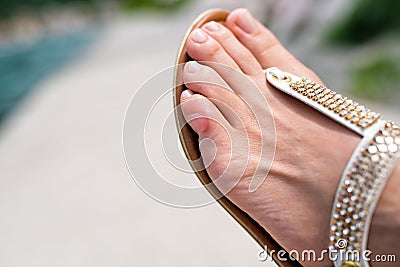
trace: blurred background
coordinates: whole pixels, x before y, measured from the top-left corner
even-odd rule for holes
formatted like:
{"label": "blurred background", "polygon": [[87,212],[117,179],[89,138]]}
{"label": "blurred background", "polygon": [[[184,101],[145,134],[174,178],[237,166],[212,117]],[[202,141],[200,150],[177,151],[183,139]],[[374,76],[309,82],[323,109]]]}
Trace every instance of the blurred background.
{"label": "blurred background", "polygon": [[1,0],[0,5],[0,266],[274,266],[257,260],[259,247],[217,204],[198,209],[177,209],[163,205],[146,196],[133,182],[125,165],[122,150],[122,127],[124,114],[132,96],[143,82],[152,75],[174,64],[176,54],[187,28],[198,14],[208,8],[222,8],[231,10],[237,7],[245,7],[275,32],[284,44],[303,62],[318,73],[328,86],[367,103],[390,119],[400,121],[400,59],[400,2],[393,0],[335,0],[272,0],[266,1],[248,0],[243,3],[231,0],[119,0]]}

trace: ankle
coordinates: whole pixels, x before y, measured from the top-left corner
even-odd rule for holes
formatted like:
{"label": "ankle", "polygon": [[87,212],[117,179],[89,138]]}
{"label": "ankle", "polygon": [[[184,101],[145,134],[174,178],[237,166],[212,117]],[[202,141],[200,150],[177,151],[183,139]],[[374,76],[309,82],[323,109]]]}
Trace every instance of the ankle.
{"label": "ankle", "polygon": [[393,173],[389,179],[385,188],[378,203],[376,210],[376,214],[378,218],[381,218],[381,223],[391,227],[400,227],[400,204],[399,206],[400,200],[400,163],[395,169]]}

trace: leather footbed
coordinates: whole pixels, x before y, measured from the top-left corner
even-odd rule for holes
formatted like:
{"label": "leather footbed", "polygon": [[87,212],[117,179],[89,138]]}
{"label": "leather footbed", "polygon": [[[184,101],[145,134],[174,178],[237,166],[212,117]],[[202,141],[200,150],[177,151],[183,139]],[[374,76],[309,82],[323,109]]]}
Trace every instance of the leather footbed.
{"label": "leather footbed", "polygon": [[[179,51],[177,59],[177,66],[175,71],[174,94],[175,117],[179,133],[180,140],[187,158],[192,161],[200,158],[200,153],[199,149],[198,136],[186,122],[180,108],[180,97],[182,92],[187,89],[183,82],[183,64],[192,60],[186,52],[186,41],[188,36],[194,29],[199,28],[206,23],[210,21],[224,22],[229,14],[226,10],[211,9],[200,15],[194,22],[189,29],[184,39],[184,41]],[[267,247],[269,252],[275,251],[272,256],[276,264],[281,267],[301,267],[302,265],[296,261],[289,260],[286,252],[287,261],[279,261],[277,257],[277,252],[284,249],[273,239],[269,233],[247,214],[224,196],[216,200],[250,235],[251,235],[262,248]],[[202,184],[211,184],[211,179],[206,172],[206,170],[195,172]],[[221,194],[217,188],[213,185],[207,187],[208,191],[214,198],[218,198]],[[195,169],[199,169],[198,166],[191,166]]]}

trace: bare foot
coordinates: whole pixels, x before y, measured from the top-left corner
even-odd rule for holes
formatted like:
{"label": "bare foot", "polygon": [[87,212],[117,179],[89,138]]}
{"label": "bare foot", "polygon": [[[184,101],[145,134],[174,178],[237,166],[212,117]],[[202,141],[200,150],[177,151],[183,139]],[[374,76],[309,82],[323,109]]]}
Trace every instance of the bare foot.
{"label": "bare foot", "polygon": [[[223,176],[216,185],[221,188],[229,188],[239,175],[240,180],[227,195],[230,200],[247,213],[263,227],[288,251],[295,249],[299,251],[313,249],[319,251],[327,249],[329,241],[329,223],[332,204],[339,180],[347,162],[360,139],[358,135],[345,128],[298,101],[278,91],[266,82],[263,69],[274,67],[320,82],[319,78],[289,53],[279,42],[272,33],[250,15],[247,10],[239,9],[232,12],[227,19],[225,26],[211,21],[193,32],[188,39],[187,49],[190,56],[200,63],[192,62],[187,63],[184,70],[184,81],[189,90],[182,92],[182,110],[191,127],[199,134],[200,150],[207,166],[207,172],[213,180]],[[400,214],[400,174],[396,171],[385,190],[374,215],[368,247],[376,254],[399,254]],[[270,129],[261,130],[271,124],[272,118],[264,117],[265,123],[258,121],[252,110],[263,110],[266,103],[248,92],[244,82],[220,65],[213,62],[225,65],[246,77],[251,81],[258,91],[268,102],[273,115],[277,140],[271,140]],[[257,190],[250,192],[249,186],[256,170],[268,176]],[[265,151],[270,151],[274,141],[276,141],[276,151],[271,170],[266,159],[258,157]],[[306,266],[328,266],[333,264],[327,259],[323,262],[302,262]],[[196,82],[204,80],[226,86],[229,90],[225,90],[218,86]],[[241,147],[249,145],[249,157],[243,155]],[[212,140],[216,146],[216,151],[209,146],[205,140]],[[394,262],[372,266],[396,266]]]}

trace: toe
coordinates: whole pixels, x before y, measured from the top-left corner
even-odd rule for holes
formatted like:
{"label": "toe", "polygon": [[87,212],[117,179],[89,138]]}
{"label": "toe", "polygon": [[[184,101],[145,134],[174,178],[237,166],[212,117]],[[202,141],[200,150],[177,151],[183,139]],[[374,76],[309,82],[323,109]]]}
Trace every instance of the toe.
{"label": "toe", "polygon": [[216,71],[209,67],[198,63],[194,61],[186,63],[183,73],[183,80],[187,88],[194,92],[202,95],[208,98],[219,110],[227,120],[234,128],[239,129],[243,128],[252,117],[252,113],[250,109],[238,95],[237,96]]}
{"label": "toe", "polygon": [[[223,91],[227,90],[233,92],[232,90],[222,77],[215,71],[211,68],[207,66],[201,64],[195,61],[190,61],[185,64],[183,74],[183,80],[185,84],[190,86],[192,90],[207,96],[208,97],[213,97],[221,95]],[[218,89],[213,91],[210,86],[214,85],[216,85]],[[209,86],[200,86],[205,83],[209,85]]]}
{"label": "toe", "polygon": [[221,24],[213,21],[211,21],[203,26],[202,29],[203,30],[220,44],[226,52],[235,62],[244,73],[250,75],[259,75],[262,71],[261,65],[259,63],[252,54],[234,35],[231,31]]}
{"label": "toe", "polygon": [[195,29],[190,35],[187,42],[187,51],[190,57],[197,61],[201,61],[207,64],[206,62],[217,62],[220,64],[237,71],[241,71],[239,67],[234,61],[225,51],[221,45],[214,39],[204,31],[201,29]]}
{"label": "toe", "polygon": [[224,49],[221,44],[203,30],[201,29],[195,29],[190,35],[187,42],[187,51],[190,57],[204,65],[208,66],[215,70],[226,82],[233,90],[237,89],[237,76],[246,76],[234,60]]}
{"label": "toe", "polygon": [[[235,56],[238,61],[240,57],[242,57],[240,63],[244,66],[245,57],[252,58],[253,63],[249,64],[258,69],[259,75],[253,76],[244,74],[238,64],[226,51],[222,45],[204,30],[200,29],[195,29],[190,35],[187,42],[187,51],[191,58],[192,58],[204,65],[208,66],[216,71],[235,93],[244,99],[249,100],[249,105],[253,106],[254,99],[259,99],[261,92],[257,86],[261,83],[266,84],[265,77],[258,63],[254,63],[255,59],[249,51],[246,56],[235,55],[241,53],[231,52]],[[223,35],[217,37],[222,39]]]}
{"label": "toe", "polygon": [[286,71],[291,72],[300,76],[306,76],[312,79],[320,82],[317,75],[307,68],[285,49],[271,31],[270,31],[251,15],[247,9],[236,9],[227,17],[226,25],[246,48],[248,48],[260,63],[263,68],[276,67]]}
{"label": "toe", "polygon": [[194,94],[189,90],[184,90],[181,96],[181,109],[186,120],[192,128],[199,136],[199,148],[201,153],[202,161],[212,179],[220,185],[220,189],[226,188],[226,179],[219,180],[224,176],[230,163],[230,159],[232,156],[232,146],[235,142],[233,136],[235,135],[234,131],[215,105],[210,100],[203,96],[198,94]]}
{"label": "toe", "polygon": [[186,120],[195,132],[202,138],[206,137],[215,140],[219,140],[224,132],[228,132],[232,129],[230,125],[222,114],[218,109],[210,100],[203,96],[198,94],[193,94],[193,92],[189,90],[184,90],[181,96],[181,108],[184,116]]}

